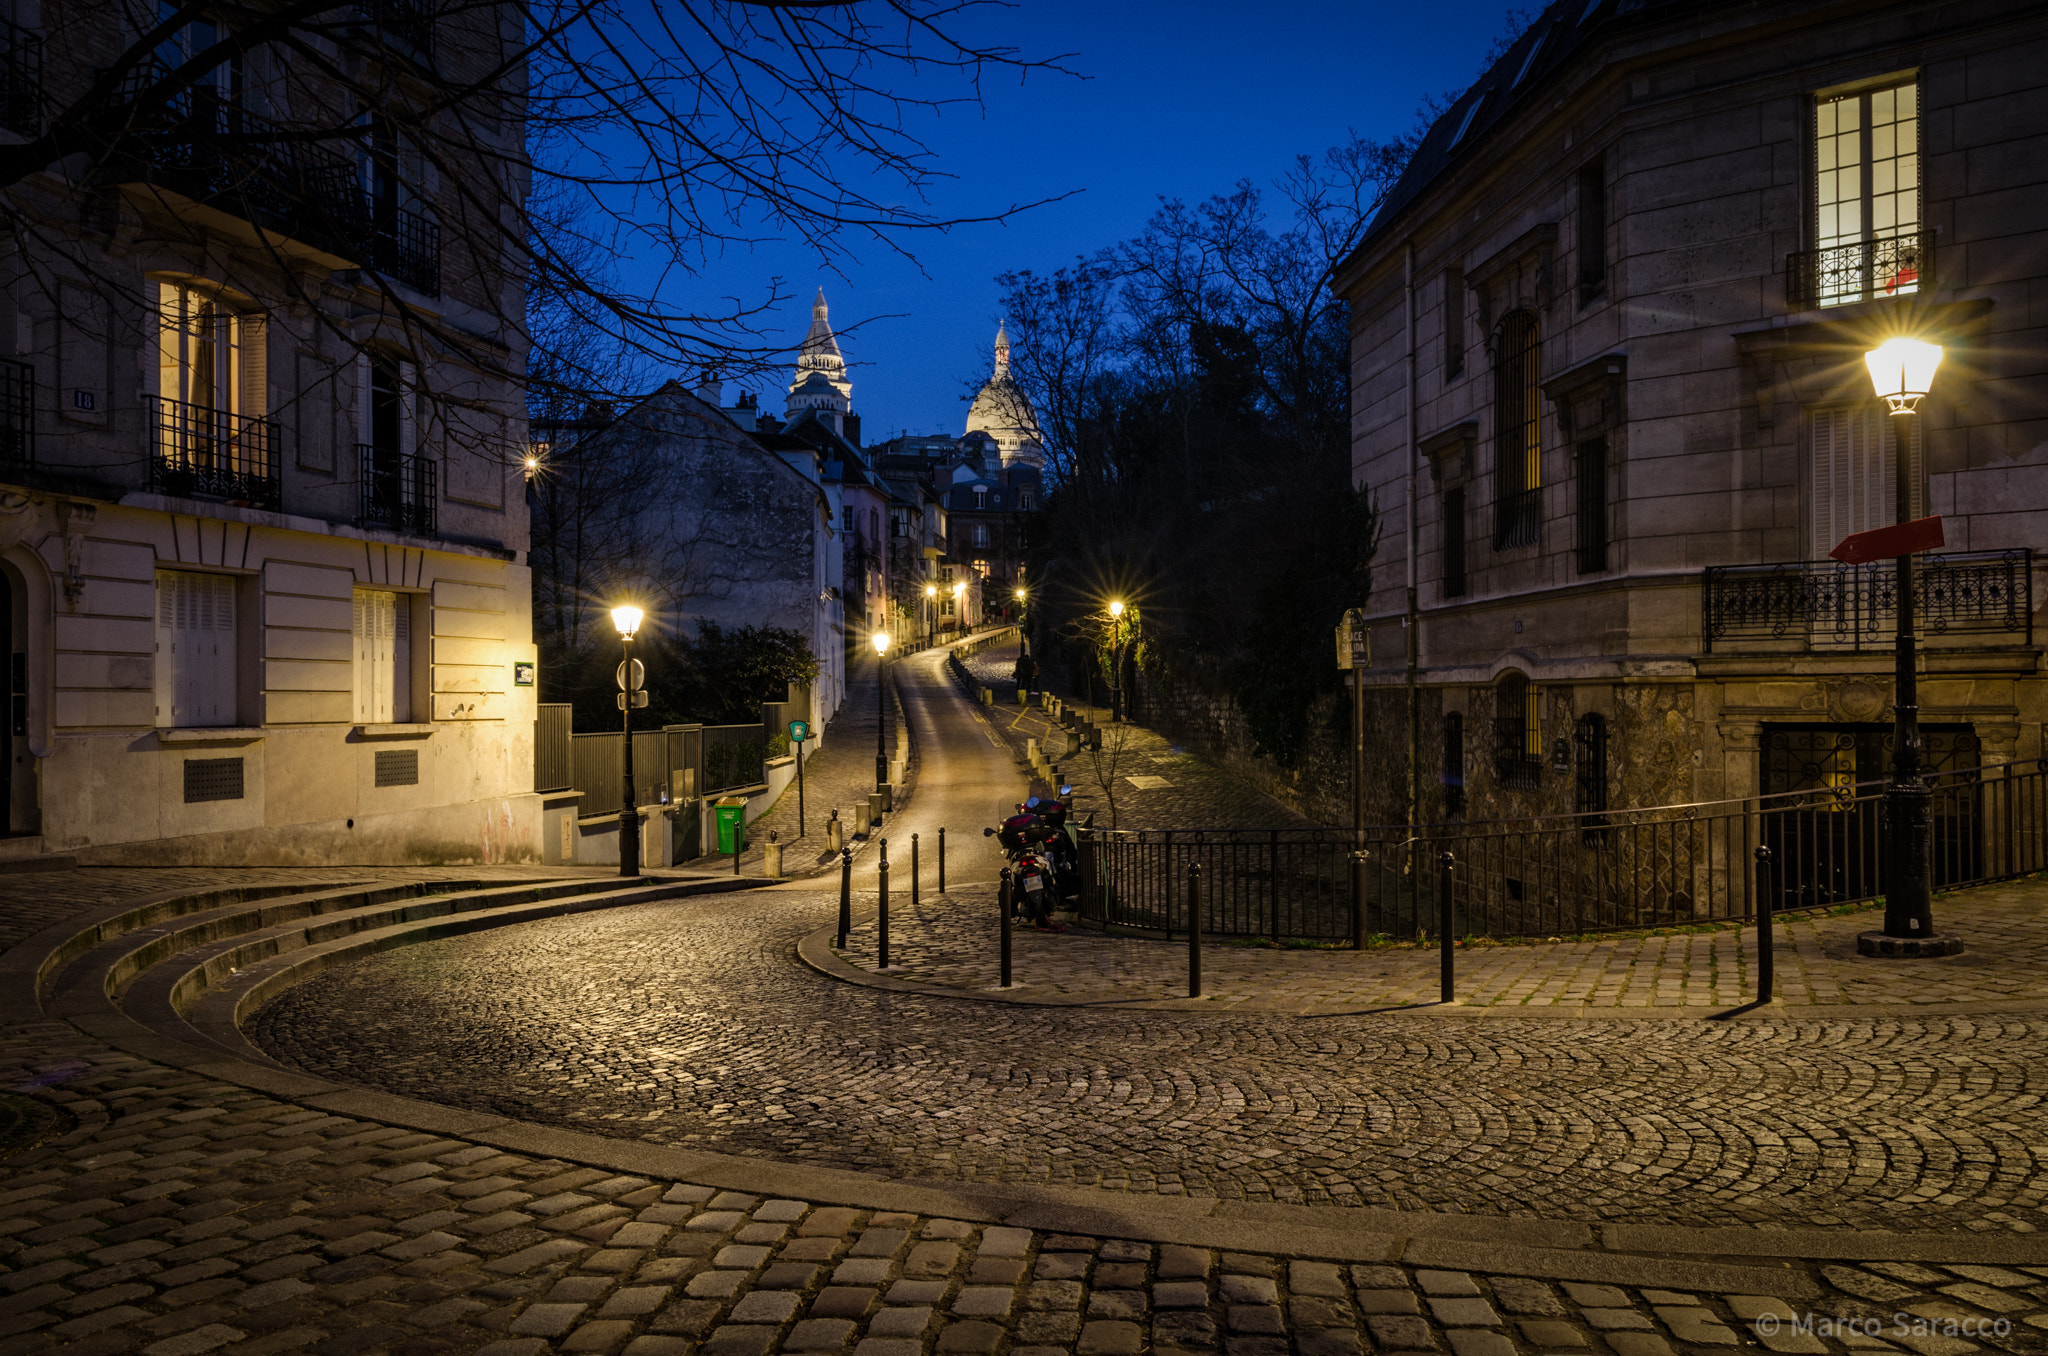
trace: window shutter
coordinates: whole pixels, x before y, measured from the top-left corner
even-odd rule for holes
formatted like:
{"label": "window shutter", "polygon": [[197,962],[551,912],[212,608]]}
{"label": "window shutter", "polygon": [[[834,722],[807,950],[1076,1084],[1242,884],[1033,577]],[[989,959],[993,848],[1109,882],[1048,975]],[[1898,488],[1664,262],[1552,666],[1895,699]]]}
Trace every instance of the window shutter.
{"label": "window shutter", "polygon": [[235,581],[228,577],[173,571],[158,572],[156,704],[158,724],[163,727],[232,725],[237,715]]}
{"label": "window shutter", "polygon": [[[1816,410],[1810,414],[1811,559],[1822,560],[1847,535],[1894,523],[1896,519],[1895,452],[1891,417],[1874,401],[1855,406]],[[1910,515],[1917,518],[1925,513],[1926,491],[1921,420],[1909,420]]]}

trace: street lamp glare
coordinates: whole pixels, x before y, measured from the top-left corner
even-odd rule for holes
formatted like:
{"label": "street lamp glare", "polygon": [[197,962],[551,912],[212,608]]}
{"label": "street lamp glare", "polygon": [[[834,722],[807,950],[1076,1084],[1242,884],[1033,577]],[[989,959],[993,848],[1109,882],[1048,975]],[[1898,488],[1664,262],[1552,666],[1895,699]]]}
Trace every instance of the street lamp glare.
{"label": "street lamp glare", "polygon": [[1887,400],[1893,413],[1910,413],[1931,388],[1932,380],[1943,356],[1943,347],[1926,341],[1896,336],[1866,353],[1865,359],[1876,394]]}
{"label": "street lamp glare", "polygon": [[875,632],[872,637],[872,643],[878,656],[885,654],[890,642],[890,636],[885,632]]}
{"label": "street lamp glare", "polygon": [[640,608],[627,605],[614,608],[611,615],[616,628],[622,637],[629,640],[634,637],[643,619],[643,613]]}
{"label": "street lamp glare", "polygon": [[937,589],[935,585],[927,585],[925,591],[928,598],[935,598],[937,595]]}
{"label": "street lamp glare", "polygon": [[1014,595],[1018,601],[1023,601],[1026,596],[1026,590],[1020,587],[1015,590]]}
{"label": "street lamp glare", "polygon": [[1109,610],[1112,617],[1120,618],[1124,610],[1124,603],[1120,600],[1112,600],[1109,605]]}
{"label": "street lamp glare", "polygon": [[964,595],[967,584],[963,581],[954,583],[952,591],[956,599]]}

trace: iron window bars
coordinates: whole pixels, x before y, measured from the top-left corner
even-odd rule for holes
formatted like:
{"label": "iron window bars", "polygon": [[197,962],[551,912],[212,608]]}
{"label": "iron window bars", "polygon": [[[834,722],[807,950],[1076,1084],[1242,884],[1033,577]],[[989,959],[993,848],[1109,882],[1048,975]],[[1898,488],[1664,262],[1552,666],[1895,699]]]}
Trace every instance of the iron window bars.
{"label": "iron window bars", "polygon": [[275,422],[153,396],[149,402],[152,412],[153,449],[149,467],[149,488],[168,495],[211,498],[274,512],[281,509],[280,436]]}

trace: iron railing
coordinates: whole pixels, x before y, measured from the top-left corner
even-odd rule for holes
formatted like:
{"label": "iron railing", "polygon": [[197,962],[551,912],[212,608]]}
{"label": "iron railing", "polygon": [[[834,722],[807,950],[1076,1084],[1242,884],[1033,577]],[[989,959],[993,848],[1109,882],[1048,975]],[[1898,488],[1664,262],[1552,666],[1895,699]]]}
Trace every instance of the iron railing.
{"label": "iron railing", "polygon": [[765,760],[768,754],[767,729],[763,724],[740,726],[708,726],[703,728],[703,789],[706,794],[758,785],[765,779]]}
{"label": "iron railing", "polygon": [[356,447],[361,477],[360,526],[428,537],[435,535],[437,527],[437,468],[432,458],[418,455],[408,456],[360,443]]}
{"label": "iron railing", "polygon": [[1788,300],[1792,305],[1839,305],[1885,296],[1906,295],[1934,287],[1936,251],[1933,231],[1919,231],[1790,254],[1786,260],[1785,283]]}
{"label": "iron railing", "polygon": [[1495,501],[1495,524],[1494,543],[1497,549],[1534,544],[1539,540],[1541,488],[1502,492]]}
{"label": "iron railing", "polygon": [[[1753,849],[1768,845],[1781,872],[1779,909],[1817,909],[1868,901],[1883,895],[1888,871],[1882,781],[1726,801],[1479,823],[1334,829],[1131,831],[1081,830],[1082,919],[1095,925],[1147,932],[1186,933],[1188,865],[1202,864],[1203,930],[1212,935],[1363,944],[1373,938],[1418,939],[1435,933],[1442,853],[1451,852],[1455,935],[1554,936],[1751,919],[1760,899]],[[2017,877],[2048,868],[2048,759],[1964,770],[1933,776],[1932,883],[1938,891]]]}
{"label": "iron railing", "polygon": [[149,488],[168,495],[212,498],[260,509],[281,510],[280,434],[276,423],[173,400],[151,397],[153,445],[149,468]]}
{"label": "iron railing", "polygon": [[33,365],[24,362],[0,361],[0,470],[19,472],[33,469],[35,465],[36,419],[36,381]]}
{"label": "iron railing", "polygon": [[43,39],[14,23],[0,20],[0,126],[25,138],[33,138],[41,132],[41,103]]}
{"label": "iron railing", "polygon": [[[371,231],[369,204],[356,157],[334,147],[342,138],[314,129],[288,127],[260,116],[206,88],[192,87],[178,91],[161,105],[136,115],[126,134],[120,172],[149,171],[177,192],[301,239],[312,239],[346,253]],[[143,101],[172,74],[167,63],[152,58],[128,76],[118,97],[131,104]]]}
{"label": "iron railing", "polygon": [[418,212],[400,208],[378,212],[375,229],[368,242],[368,262],[384,275],[430,297],[439,297],[441,290],[441,237],[438,223]]}
{"label": "iron railing", "polygon": [[[1895,567],[1890,561],[1853,565],[1826,561],[1706,568],[1703,581],[1702,609],[1703,651],[1711,653],[1718,641],[1792,641],[1807,649],[1849,650],[1886,649],[1894,644],[1897,607]],[[2031,646],[2033,613],[2031,549],[1924,555],[1915,576],[1915,602],[1922,635],[1929,639],[1965,634],[2004,634]]]}

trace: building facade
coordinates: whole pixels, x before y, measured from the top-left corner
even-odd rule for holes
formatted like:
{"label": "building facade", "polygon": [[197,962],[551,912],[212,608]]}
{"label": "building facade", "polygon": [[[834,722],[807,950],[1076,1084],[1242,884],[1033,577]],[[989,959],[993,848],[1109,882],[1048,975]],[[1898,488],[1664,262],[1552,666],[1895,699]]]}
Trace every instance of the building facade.
{"label": "building facade", "polygon": [[[532,793],[533,667],[521,459],[521,269],[497,225],[524,195],[519,14],[486,6],[446,17],[379,9],[338,32],[344,58],[333,81],[291,59],[286,38],[242,52],[224,27],[198,20],[147,50],[119,6],[50,0],[8,30],[6,139],[28,141],[49,117],[72,117],[101,70],[127,69],[97,142],[4,190],[15,231],[0,288],[0,611],[12,644],[6,682],[12,749],[5,791],[6,852],[69,851],[91,861],[250,863],[524,860],[534,858],[540,811]],[[459,106],[433,110],[434,89],[474,80]]]}
{"label": "building facade", "polygon": [[1352,309],[1354,480],[1372,493],[1385,524],[1365,624],[1365,818],[1438,820],[1648,806],[1844,785],[1883,777],[1889,759],[1893,638],[1889,564],[1844,567],[1826,558],[1842,535],[1893,521],[1894,430],[1865,370],[1864,352],[1896,334],[1931,339],[1947,353],[1908,442],[1910,511],[1943,515],[1947,548],[1923,561],[1921,716],[1935,770],[2039,758],[2047,709],[2032,551],[2048,528],[2048,325],[2037,300],[2048,274],[2048,25],[2038,7],[1992,0],[1955,4],[1557,2],[1432,128],[1339,280]]}

